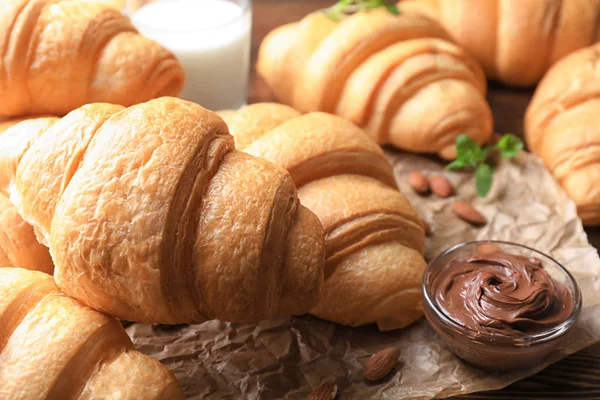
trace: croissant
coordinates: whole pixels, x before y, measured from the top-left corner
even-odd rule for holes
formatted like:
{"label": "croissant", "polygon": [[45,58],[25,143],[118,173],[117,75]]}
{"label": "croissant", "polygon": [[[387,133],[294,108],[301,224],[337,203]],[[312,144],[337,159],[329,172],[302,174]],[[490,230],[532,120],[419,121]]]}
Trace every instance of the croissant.
{"label": "croissant", "polygon": [[29,400],[48,399],[132,399],[159,400],[184,399],[183,393],[176,379],[168,369],[157,361],[134,350],[131,341],[119,322],[87,307],[61,293],[51,276],[41,272],[15,268],[0,268],[0,398]]}
{"label": "croissant", "polygon": [[166,97],[127,108],[102,103],[83,106],[59,120],[50,118],[22,122],[4,133],[0,147],[0,193],[7,193],[23,218],[34,227],[40,240],[49,247],[54,261],[56,282],[66,294],[93,308],[124,320],[173,324],[218,319],[237,322],[253,322],[277,315],[306,313],[315,304],[322,285],[325,252],[323,230],[316,216],[300,205],[293,181],[286,171],[267,162],[235,150],[226,125],[216,114],[190,102]]}
{"label": "croissant", "polygon": [[449,41],[447,34],[438,24],[422,16],[406,14],[396,16],[385,10],[378,9],[366,12],[359,12],[339,22],[331,20],[324,13],[314,12],[300,21],[280,27],[269,34],[260,47],[257,69],[279,100],[303,112],[322,111],[339,115],[362,127],[380,144],[391,144],[402,149],[415,152],[437,153],[448,160],[455,157],[455,138],[464,133],[480,143],[488,142],[492,133],[492,116],[485,98],[486,82],[483,72],[475,60]]}
{"label": "croissant", "polygon": [[382,331],[401,328],[422,317],[421,292],[420,287],[425,264],[423,257],[425,242],[425,235],[420,218],[404,196],[398,191],[392,168],[380,147],[359,128],[350,122],[339,117],[319,112],[303,115],[288,106],[273,104],[255,104],[235,112],[227,111],[221,113],[236,141],[236,147],[252,155],[261,157],[287,169],[296,183],[301,201],[318,216],[325,229],[327,254],[324,289],[318,302],[310,312],[318,317],[338,323],[353,326],[376,323]]}
{"label": "croissant", "polygon": [[552,64],[567,54],[594,43],[600,39],[600,0],[403,0],[398,4],[401,12],[420,12],[440,22],[456,41],[473,55],[482,65],[488,77],[513,86],[531,86],[537,83]]}
{"label": "croissant", "polygon": [[47,248],[38,242],[31,226],[25,223],[19,215],[16,209],[5,196],[0,195],[0,267],[4,267],[14,265],[18,265],[26,269],[32,269],[41,271],[52,274],[53,270],[53,263]]}
{"label": "croissant", "polygon": [[125,5],[129,2],[131,2],[131,0],[86,0],[86,1],[103,4],[113,8],[121,11],[125,9]]}
{"label": "croissant", "polygon": [[600,43],[575,52],[556,63],[548,72],[541,81],[526,112],[525,119],[525,137],[530,150],[540,156],[554,176],[578,207],[578,212],[585,225],[596,225],[600,224],[600,156],[600,69]]}
{"label": "croissant", "polygon": [[108,5],[83,0],[3,0],[0,12],[0,49],[0,116],[11,116],[41,114],[63,115],[84,104],[95,102],[108,102],[128,106],[162,96],[176,95],[182,90],[184,79],[184,70],[173,54],[155,42],[138,34],[128,18]]}
{"label": "croissant", "polygon": [[[39,243],[36,238],[32,227],[24,222],[18,213],[15,207],[13,207],[8,198],[0,194],[0,267],[18,265],[22,268],[39,270],[47,273],[52,274],[53,270],[53,263],[47,248]],[[14,120],[0,121],[0,135],[7,129],[12,126],[21,121],[23,119],[16,119]]]}

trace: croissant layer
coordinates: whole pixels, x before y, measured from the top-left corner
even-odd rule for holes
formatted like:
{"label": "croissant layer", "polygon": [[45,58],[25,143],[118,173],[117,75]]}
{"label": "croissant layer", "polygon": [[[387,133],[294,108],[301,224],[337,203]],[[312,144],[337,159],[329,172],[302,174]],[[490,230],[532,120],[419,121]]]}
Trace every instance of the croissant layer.
{"label": "croissant layer", "polygon": [[600,43],[573,53],[555,64],[541,81],[526,112],[525,121],[525,135],[529,148],[541,157],[548,168],[577,206],[580,217],[586,225],[600,225],[600,189],[597,183],[600,176],[600,93]]}
{"label": "croissant layer", "polygon": [[128,108],[100,103],[83,106],[61,119],[26,120],[8,130],[0,147],[0,191],[9,197],[25,221],[33,226],[40,240],[48,245],[56,266],[54,279],[64,292],[89,306],[125,320],[168,323],[186,323],[217,319],[239,322],[252,322],[282,314],[305,313],[315,304],[322,285],[325,252],[323,230],[316,217],[301,205],[292,179],[286,171],[265,161],[234,150],[233,141],[224,122],[215,114],[195,104],[172,98],[165,97]]}
{"label": "croissant layer", "polygon": [[108,102],[127,106],[149,100],[156,97],[177,95],[182,90],[184,79],[184,70],[173,54],[155,42],[138,34],[128,18],[115,9],[99,2],[82,0],[4,0],[0,13],[0,76],[0,116],[11,116],[45,114],[63,115],[80,106],[94,102]]}
{"label": "croissant layer", "polygon": [[318,112],[303,115],[287,106],[276,104],[254,104],[236,112],[228,111],[220,113],[228,124],[238,146],[250,154],[264,158],[287,169],[298,186],[299,198],[304,205],[316,214],[325,229],[327,254],[324,290],[311,314],[338,323],[353,326],[375,323],[384,331],[405,327],[422,316],[420,283],[425,264],[423,258],[425,237],[421,221],[408,201],[397,189],[393,171],[381,148],[359,128],[350,122],[334,115]]}
{"label": "croissant layer", "polygon": [[453,38],[458,43],[471,53],[482,65],[488,77],[515,86],[531,86],[537,83],[551,66],[560,59],[572,52],[592,44],[600,40],[600,0],[488,0],[482,1],[460,0],[402,0],[397,4],[402,12],[419,12],[440,22]]}
{"label": "croissant layer", "polygon": [[171,372],[157,361],[134,350],[131,341],[119,322],[87,307],[61,293],[50,275],[40,272],[14,268],[1,268],[0,273],[0,373],[0,398],[28,400],[64,398],[83,399],[117,398],[122,399],[184,399],[183,393],[177,381]]}
{"label": "croissant layer", "polygon": [[323,13],[310,14],[300,21],[276,29],[267,36],[261,45],[257,68],[278,99],[302,112],[324,111],[337,114],[364,128],[380,144],[390,144],[412,152],[435,153],[447,159],[455,158],[455,138],[465,133],[481,144],[490,139],[492,131],[492,114],[485,99],[486,83],[483,71],[476,61],[450,41],[448,34],[435,22],[419,14],[407,13],[397,16],[381,9],[359,12],[340,21],[333,21]]}
{"label": "croissant layer", "polygon": [[[22,268],[33,270],[38,270],[52,274],[54,268],[52,260],[49,253],[48,248],[39,243],[32,227],[23,221],[17,210],[6,196],[0,194],[0,267],[6,267],[18,265]],[[11,120],[0,121],[0,140],[2,140],[1,136],[8,128],[25,119],[13,119]]]}

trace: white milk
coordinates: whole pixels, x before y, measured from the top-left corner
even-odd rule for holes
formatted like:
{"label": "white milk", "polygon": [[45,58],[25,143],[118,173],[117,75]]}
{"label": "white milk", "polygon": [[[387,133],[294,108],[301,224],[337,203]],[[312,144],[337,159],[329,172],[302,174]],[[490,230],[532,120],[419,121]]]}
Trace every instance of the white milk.
{"label": "white milk", "polygon": [[251,13],[250,0],[240,0],[236,2],[225,0],[163,0],[150,3],[133,14],[132,21],[142,34],[155,40],[173,52],[184,66],[186,73],[186,83],[180,97],[197,103],[211,110],[236,109],[246,104],[248,83],[250,57]]}

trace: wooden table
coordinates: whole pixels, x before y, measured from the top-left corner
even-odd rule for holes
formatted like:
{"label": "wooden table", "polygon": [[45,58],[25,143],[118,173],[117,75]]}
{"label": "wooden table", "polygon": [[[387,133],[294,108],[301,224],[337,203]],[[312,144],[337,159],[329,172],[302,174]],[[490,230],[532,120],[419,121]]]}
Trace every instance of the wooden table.
{"label": "wooden table", "polygon": [[[461,398],[467,399],[600,399],[600,345],[579,352],[567,358],[536,375],[500,391],[480,393]],[[309,12],[329,6],[333,2],[326,0],[254,0],[254,19],[252,43],[253,66],[249,98],[250,102],[275,101],[264,82],[256,74],[254,67],[259,45],[266,34],[276,26],[298,20]],[[532,90],[515,90],[492,84],[488,96],[495,118],[495,131],[501,133],[510,132],[522,136],[523,116],[532,94]],[[600,246],[600,228],[586,229],[591,243],[598,249]]]}

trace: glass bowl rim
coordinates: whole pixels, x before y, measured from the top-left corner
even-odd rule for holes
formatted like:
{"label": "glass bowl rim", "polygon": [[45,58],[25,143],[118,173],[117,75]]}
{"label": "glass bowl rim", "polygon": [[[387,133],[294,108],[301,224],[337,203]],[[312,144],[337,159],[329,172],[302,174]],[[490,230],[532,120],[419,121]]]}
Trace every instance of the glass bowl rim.
{"label": "glass bowl rim", "polygon": [[[574,277],[562,264],[552,257],[540,251],[519,243],[497,240],[478,240],[459,243],[443,251],[429,262],[423,275],[422,284],[423,295],[426,305],[434,311],[437,318],[441,320],[445,326],[450,326],[455,329],[476,341],[484,344],[505,345],[509,346],[520,347],[544,343],[552,340],[563,335],[574,325],[580,314],[582,307],[582,296],[578,283]],[[572,312],[566,320],[560,324],[544,331],[518,338],[514,338],[501,336],[483,335],[452,320],[437,304],[432,298],[430,294],[427,278],[436,263],[443,257],[461,248],[471,245],[481,245],[490,243],[511,246],[527,250],[537,254],[552,262],[565,274],[572,285],[574,305]]]}
{"label": "glass bowl rim", "polygon": [[[141,28],[161,32],[176,34],[189,34],[203,32],[208,32],[212,30],[218,30],[228,26],[237,22],[246,16],[246,15],[252,8],[252,0],[240,0],[245,3],[241,6],[241,13],[233,18],[216,25],[202,28],[184,29],[167,29],[156,26],[156,25],[139,22],[134,23],[137,29]],[[134,14],[145,6],[143,6],[132,13],[123,13],[133,22],[133,18]],[[166,0],[166,2],[178,2],[184,0]],[[228,2],[236,2],[233,0],[222,0]]]}

